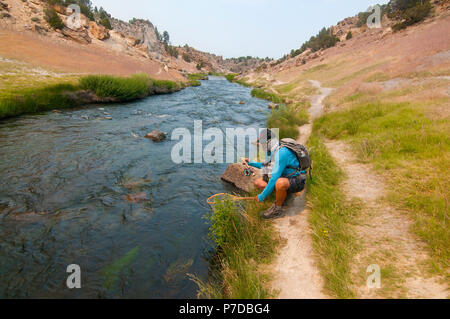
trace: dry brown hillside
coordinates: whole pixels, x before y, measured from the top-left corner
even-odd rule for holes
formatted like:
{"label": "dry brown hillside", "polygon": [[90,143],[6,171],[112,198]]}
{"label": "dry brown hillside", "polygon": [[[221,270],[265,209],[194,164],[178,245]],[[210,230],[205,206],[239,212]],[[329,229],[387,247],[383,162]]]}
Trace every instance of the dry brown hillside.
{"label": "dry brown hillside", "polygon": [[[224,66],[222,57],[192,49],[191,62],[183,58],[184,48],[177,47],[178,56],[170,55],[165,45],[158,38],[156,29],[148,20],[136,19],[126,22],[110,17],[112,30],[107,29],[101,25],[81,15],[81,27],[76,30],[68,29],[67,24],[68,14],[65,8],[57,5],[49,6],[45,0],[1,0],[0,7],[0,56],[29,63],[29,64],[61,72],[80,73],[92,73],[126,75],[138,72],[145,72],[158,79],[183,80],[186,73],[210,72],[227,72],[228,68]],[[53,8],[66,26],[60,30],[53,29],[46,21],[44,12],[45,8]]]}

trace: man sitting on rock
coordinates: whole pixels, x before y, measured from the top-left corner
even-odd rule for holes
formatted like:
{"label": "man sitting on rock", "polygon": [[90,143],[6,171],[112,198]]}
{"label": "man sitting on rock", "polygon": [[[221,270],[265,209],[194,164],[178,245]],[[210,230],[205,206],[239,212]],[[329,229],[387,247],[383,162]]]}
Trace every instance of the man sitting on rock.
{"label": "man sitting on rock", "polygon": [[260,215],[266,219],[270,219],[280,217],[282,213],[282,206],[286,199],[288,192],[293,193],[297,193],[304,190],[306,179],[306,171],[299,171],[299,162],[295,154],[289,149],[285,147],[280,147],[280,143],[273,132],[267,129],[263,131],[257,141],[266,153],[266,162],[262,163],[250,161],[247,159],[243,160],[250,166],[263,170],[263,178],[255,181],[255,187],[264,191],[254,199],[262,203],[275,189],[276,193],[276,202],[267,210]]}

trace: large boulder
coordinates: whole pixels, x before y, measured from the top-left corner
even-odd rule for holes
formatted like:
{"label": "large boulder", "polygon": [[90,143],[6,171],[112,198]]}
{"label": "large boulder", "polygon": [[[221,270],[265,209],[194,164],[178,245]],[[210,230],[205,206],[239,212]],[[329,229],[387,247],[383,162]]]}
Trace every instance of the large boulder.
{"label": "large boulder", "polygon": [[105,40],[110,38],[110,34],[108,30],[104,26],[100,25],[93,21],[90,21],[89,24],[89,29],[91,36],[99,40]]}
{"label": "large boulder", "polygon": [[245,167],[241,164],[232,164],[227,167],[221,178],[225,181],[246,192],[252,192],[255,188],[254,183],[257,179],[262,178],[261,170],[254,168],[250,169],[254,172],[250,176],[246,176],[245,171]]}
{"label": "large boulder", "polygon": [[76,31],[66,27],[64,27],[61,31],[62,34],[66,37],[71,39],[72,40],[81,44],[89,44],[93,41],[92,40],[86,30]]}
{"label": "large boulder", "polygon": [[166,135],[165,133],[158,130],[155,130],[150,133],[149,133],[144,137],[150,139],[155,142],[159,142],[163,141],[166,137]]}

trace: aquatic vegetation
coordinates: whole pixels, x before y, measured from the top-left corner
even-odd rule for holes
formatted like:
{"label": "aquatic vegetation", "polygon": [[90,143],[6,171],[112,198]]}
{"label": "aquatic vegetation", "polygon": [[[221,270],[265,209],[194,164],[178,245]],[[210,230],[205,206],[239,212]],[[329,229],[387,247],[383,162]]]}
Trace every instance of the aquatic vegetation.
{"label": "aquatic vegetation", "polygon": [[199,285],[199,297],[210,298],[255,299],[262,299],[271,297],[273,292],[269,290],[265,284],[269,277],[260,269],[261,265],[270,263],[280,242],[274,235],[273,224],[260,219],[259,213],[270,206],[270,200],[266,203],[246,202],[244,208],[230,201],[224,201],[215,203],[213,212],[207,217],[210,223],[210,238],[217,246],[216,254],[211,258],[214,268],[208,281],[204,282],[191,275],[191,279]]}
{"label": "aquatic vegetation", "polygon": [[193,264],[193,259],[189,259],[185,261],[181,260],[178,260],[173,263],[168,267],[167,271],[163,277],[164,281],[167,282],[173,281],[178,276],[186,276],[188,271],[191,267]]}
{"label": "aquatic vegetation", "polygon": [[131,264],[136,258],[139,252],[139,246],[134,248],[122,257],[110,265],[104,268],[105,288],[109,289],[113,288],[117,281],[120,274],[124,269],[128,268]]}

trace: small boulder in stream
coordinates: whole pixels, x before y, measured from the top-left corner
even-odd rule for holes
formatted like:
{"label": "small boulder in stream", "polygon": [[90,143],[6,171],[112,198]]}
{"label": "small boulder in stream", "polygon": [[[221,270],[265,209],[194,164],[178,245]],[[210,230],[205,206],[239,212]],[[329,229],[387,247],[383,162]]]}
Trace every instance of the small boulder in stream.
{"label": "small boulder in stream", "polygon": [[246,192],[250,192],[255,189],[254,182],[258,179],[263,177],[260,170],[252,167],[251,169],[253,173],[251,176],[245,176],[245,167],[241,164],[232,164],[227,167],[221,178],[225,181]]}
{"label": "small boulder in stream", "polygon": [[147,195],[145,192],[141,192],[143,193],[131,194],[126,196],[125,198],[128,203],[137,203],[148,200],[147,199]]}
{"label": "small boulder in stream", "polygon": [[158,130],[155,130],[150,133],[149,133],[144,137],[150,139],[155,142],[159,142],[163,141],[166,137],[166,135],[165,133]]}

